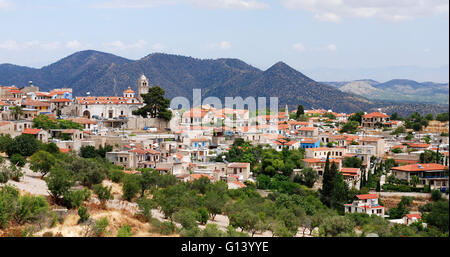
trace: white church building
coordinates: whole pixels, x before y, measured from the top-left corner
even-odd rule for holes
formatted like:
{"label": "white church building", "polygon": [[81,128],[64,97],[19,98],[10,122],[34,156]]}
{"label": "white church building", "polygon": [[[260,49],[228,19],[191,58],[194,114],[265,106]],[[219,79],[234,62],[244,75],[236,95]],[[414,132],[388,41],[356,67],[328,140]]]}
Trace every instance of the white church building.
{"label": "white church building", "polygon": [[144,106],[143,100],[141,95],[149,93],[149,85],[148,80],[143,74],[138,81],[138,95],[136,96],[135,92],[130,87],[123,91],[123,96],[86,96],[76,97],[74,103],[74,111],[77,116],[81,116],[87,118],[93,118],[109,120],[120,119],[132,116],[132,112]]}

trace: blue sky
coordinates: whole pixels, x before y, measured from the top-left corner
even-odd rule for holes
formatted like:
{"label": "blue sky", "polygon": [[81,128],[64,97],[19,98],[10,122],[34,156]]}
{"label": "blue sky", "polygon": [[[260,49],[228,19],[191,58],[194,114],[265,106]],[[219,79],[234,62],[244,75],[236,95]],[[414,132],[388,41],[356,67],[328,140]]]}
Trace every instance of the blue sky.
{"label": "blue sky", "polygon": [[[421,81],[429,80],[448,82],[449,45],[449,0],[273,0],[95,0],[91,1],[73,0],[0,0],[0,62],[37,67],[49,64],[77,51],[91,49],[108,52],[131,59],[138,59],[154,52],[174,53],[199,58],[219,58],[223,57],[238,58],[261,69],[266,69],[278,61],[283,61],[319,81],[370,78],[384,80],[400,76]],[[409,73],[386,74],[385,70],[397,66],[410,66]]]}

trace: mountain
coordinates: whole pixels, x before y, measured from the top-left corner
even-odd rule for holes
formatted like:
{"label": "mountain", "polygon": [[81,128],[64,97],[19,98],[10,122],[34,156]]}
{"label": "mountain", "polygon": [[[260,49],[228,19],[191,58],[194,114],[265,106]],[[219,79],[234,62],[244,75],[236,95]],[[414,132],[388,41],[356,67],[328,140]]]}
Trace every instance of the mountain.
{"label": "mountain", "polygon": [[422,83],[413,80],[401,79],[396,79],[381,83],[371,80],[358,80],[347,82],[324,82],[336,86],[343,92],[352,93],[374,100],[392,101],[410,103],[446,104],[449,104],[449,83],[422,82]]}
{"label": "mountain", "polygon": [[366,81],[352,81],[340,87],[339,86],[339,90],[344,91],[342,92],[352,93],[370,98],[370,96],[375,95],[382,94],[384,90],[381,90],[374,86],[370,83]]}
{"label": "mountain", "polygon": [[182,96],[192,99],[192,89],[197,88],[202,89],[202,97],[215,96],[223,100],[226,96],[235,97],[240,96],[244,98],[248,96],[261,97],[279,97],[279,105],[283,107],[287,104],[293,109],[299,104],[303,104],[305,108],[319,108],[332,109],[338,112],[352,112],[362,110],[368,111],[389,106],[390,110],[395,110],[397,104],[390,102],[383,102],[370,100],[353,92],[344,92],[333,86],[317,82],[282,62],[277,63],[265,71],[260,70],[237,59],[200,59],[184,56],[156,53],[148,55],[138,60],[130,60],[107,53],[90,50],[75,53],[57,62],[40,69],[36,69],[8,64],[0,64],[0,84],[9,85],[24,86],[31,80],[44,91],[54,88],[72,87],[76,96],[85,95],[87,91],[94,95],[119,95],[129,86],[136,90],[138,78],[143,74],[147,76],[151,85],[160,85],[166,92],[166,96],[171,97]]}

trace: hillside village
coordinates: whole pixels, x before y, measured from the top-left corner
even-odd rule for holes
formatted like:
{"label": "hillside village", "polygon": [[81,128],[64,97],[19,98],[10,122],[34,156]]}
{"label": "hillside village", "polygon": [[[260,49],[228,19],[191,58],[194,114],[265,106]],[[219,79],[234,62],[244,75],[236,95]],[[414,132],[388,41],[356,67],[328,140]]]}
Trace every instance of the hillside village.
{"label": "hillside village", "polygon": [[[61,88],[42,93],[31,81],[26,87],[0,86],[0,162],[0,214],[0,235],[7,236],[279,236],[448,236],[448,221],[449,113],[425,116],[415,113],[407,117],[377,112],[338,113],[322,109],[304,110],[300,102],[297,109],[291,110],[286,106],[277,113],[262,110],[255,113],[244,109],[215,108],[211,105],[196,106],[188,110],[168,110],[170,114],[139,115],[148,104],[149,95],[157,91],[143,74],[119,96],[75,96],[71,88]],[[14,213],[15,209],[24,210],[29,207],[33,210]],[[16,199],[17,207],[12,206],[12,199]],[[162,113],[166,105],[157,110]]]}

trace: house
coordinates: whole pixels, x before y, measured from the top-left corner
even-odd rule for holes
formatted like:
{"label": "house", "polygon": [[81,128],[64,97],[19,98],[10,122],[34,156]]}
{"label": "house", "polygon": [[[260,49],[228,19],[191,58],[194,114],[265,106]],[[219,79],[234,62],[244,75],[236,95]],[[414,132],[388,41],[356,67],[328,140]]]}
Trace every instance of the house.
{"label": "house", "polygon": [[306,158],[322,158],[322,157],[326,158],[328,153],[330,153],[330,158],[343,158],[343,157],[346,153],[346,149],[344,148],[339,148],[337,147],[333,148],[323,147],[320,147],[316,148],[307,148],[305,152],[306,154]]}
{"label": "house", "polygon": [[345,204],[345,213],[365,213],[369,215],[376,215],[382,217],[384,216],[384,206],[379,205],[378,200],[378,195],[374,194],[363,194],[361,195],[356,195],[356,200],[355,200],[350,204]]}
{"label": "house", "polygon": [[371,112],[373,113],[366,114],[362,116],[362,127],[366,127],[373,128],[377,125],[379,124],[380,125],[391,126],[390,120],[390,116],[384,113],[378,112]]}
{"label": "house", "polygon": [[300,141],[300,146],[302,149],[315,148],[319,148],[320,146],[320,139],[316,138],[305,138]]}
{"label": "house", "polygon": [[239,177],[239,180],[244,181],[248,179],[250,175],[250,163],[242,163],[232,162],[234,163],[230,163],[227,165],[226,174],[229,175],[229,174],[236,175]]}
{"label": "house", "polygon": [[408,226],[415,222],[420,221],[422,218],[420,214],[407,214],[402,218],[404,223],[404,224]]}
{"label": "house", "polygon": [[344,178],[344,179],[350,187],[355,186],[360,186],[356,184],[359,180],[361,175],[360,173],[361,173],[359,168],[342,168],[341,171]]}
{"label": "house", "polygon": [[318,128],[316,127],[308,127],[304,126],[306,127],[300,127],[297,131],[299,136],[304,137],[317,137],[318,135]]}
{"label": "house", "polygon": [[47,131],[40,129],[31,128],[27,128],[22,131],[22,134],[26,134],[33,135],[36,139],[41,141],[42,142],[46,143],[48,142],[49,134]]}
{"label": "house", "polygon": [[414,175],[419,177],[419,186],[429,185],[431,189],[439,189],[444,190],[448,189],[449,182],[448,171],[448,167],[441,164],[431,163],[426,163],[424,164],[413,164],[396,167],[391,168],[392,173],[397,179],[407,180],[409,183]]}
{"label": "house", "polygon": [[[321,176],[323,175],[324,169],[326,163],[326,159],[324,158],[311,158],[307,159],[303,159],[304,167],[307,168],[311,168],[317,172]],[[341,169],[341,160],[339,159],[329,159],[330,163],[330,167],[333,162],[336,163],[339,170]]]}
{"label": "house", "polygon": [[116,165],[125,167],[126,168],[133,169],[137,168],[137,158],[136,153],[127,151],[122,151],[118,152],[110,152],[106,153],[106,159],[107,159],[112,163]]}
{"label": "house", "polygon": [[385,141],[383,138],[379,137],[363,137],[359,139],[359,141],[360,145],[365,146],[375,146],[375,154],[373,154],[377,157],[381,157],[384,155],[385,151]]}

